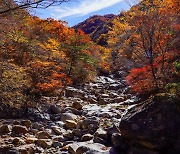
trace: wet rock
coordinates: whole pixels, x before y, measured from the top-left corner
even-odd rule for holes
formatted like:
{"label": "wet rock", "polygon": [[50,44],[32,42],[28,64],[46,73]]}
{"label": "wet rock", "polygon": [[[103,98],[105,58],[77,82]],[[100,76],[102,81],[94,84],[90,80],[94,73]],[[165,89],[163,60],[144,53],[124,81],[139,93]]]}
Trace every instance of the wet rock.
{"label": "wet rock", "polygon": [[72,120],[76,121],[77,120],[77,116],[75,114],[69,113],[63,113],[61,116],[61,121],[65,123],[67,119],[68,120]]}
{"label": "wet rock", "polygon": [[75,121],[71,120],[66,120],[65,123],[66,127],[70,129],[75,128],[76,128],[77,124]]}
{"label": "wet rock", "polygon": [[37,143],[37,145],[45,149],[46,148],[50,148],[52,145],[52,141],[49,139],[38,139],[36,143]]}
{"label": "wet rock", "polygon": [[86,134],[82,136],[81,141],[88,141],[92,140],[94,136],[90,134]]}
{"label": "wet rock", "polygon": [[22,120],[21,123],[21,125],[26,126],[28,128],[30,128],[32,123],[31,122],[30,120]]}
{"label": "wet rock", "polygon": [[48,132],[44,131],[41,131],[37,133],[36,136],[38,139],[49,139],[50,138],[50,134]]}
{"label": "wet rock", "polygon": [[10,125],[2,125],[0,128],[0,134],[5,134],[10,133],[12,128],[11,127]]}
{"label": "wet rock", "polygon": [[16,135],[22,134],[26,134],[28,131],[27,127],[19,125],[14,125],[12,128],[12,132]]}
{"label": "wet rock", "polygon": [[173,145],[180,137],[180,113],[179,115],[180,107],[179,108],[178,104],[180,101],[179,99],[169,95],[161,94],[162,95],[157,95],[152,98],[151,98],[143,103],[132,108],[123,116],[121,121],[120,124],[120,130],[122,134],[123,137],[128,139],[135,143],[148,148],[150,149],[154,149],[156,148],[160,149],[164,149],[164,147],[168,147],[168,145]]}
{"label": "wet rock", "polygon": [[51,113],[56,114],[62,113],[61,112],[61,111],[59,107],[56,105],[54,104],[50,106],[50,109]]}

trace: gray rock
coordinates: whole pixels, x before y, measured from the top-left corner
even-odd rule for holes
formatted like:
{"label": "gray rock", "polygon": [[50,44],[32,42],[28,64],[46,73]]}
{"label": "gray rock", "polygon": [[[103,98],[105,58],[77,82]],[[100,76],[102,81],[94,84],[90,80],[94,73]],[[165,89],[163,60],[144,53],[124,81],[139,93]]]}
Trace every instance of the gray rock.
{"label": "gray rock", "polygon": [[39,129],[43,127],[43,125],[38,122],[36,122],[32,124],[32,128],[35,129]]}
{"label": "gray rock", "polygon": [[50,106],[50,110],[53,114],[57,114],[61,113],[61,112],[60,108],[56,105],[55,104]]}
{"label": "gray rock", "polygon": [[58,125],[58,126],[63,128],[65,125],[65,123],[61,121],[59,121],[55,123]]}
{"label": "gray rock", "polygon": [[65,123],[67,119],[68,120],[72,120],[77,121],[77,116],[75,114],[69,113],[63,113],[61,116],[61,121]]}
{"label": "gray rock", "polygon": [[92,129],[96,129],[94,130],[98,129],[99,124],[98,120],[89,118],[90,119],[86,119],[82,121],[82,127],[83,129],[87,129],[90,128],[91,125]]}

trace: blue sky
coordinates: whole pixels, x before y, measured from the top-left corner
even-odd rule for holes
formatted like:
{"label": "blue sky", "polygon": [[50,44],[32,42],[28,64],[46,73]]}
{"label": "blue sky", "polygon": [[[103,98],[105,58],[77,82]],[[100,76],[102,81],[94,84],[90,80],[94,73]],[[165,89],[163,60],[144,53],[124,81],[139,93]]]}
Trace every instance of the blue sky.
{"label": "blue sky", "polygon": [[37,16],[43,19],[49,18],[50,17],[59,20],[67,21],[69,26],[73,26],[83,21],[89,17],[93,15],[97,15],[112,14],[110,13],[117,14],[121,12],[119,11],[123,11],[129,9],[130,6],[128,5],[127,0],[77,0],[71,2],[65,3],[59,6],[56,6],[50,7],[46,9],[38,9],[33,11],[32,14]]}

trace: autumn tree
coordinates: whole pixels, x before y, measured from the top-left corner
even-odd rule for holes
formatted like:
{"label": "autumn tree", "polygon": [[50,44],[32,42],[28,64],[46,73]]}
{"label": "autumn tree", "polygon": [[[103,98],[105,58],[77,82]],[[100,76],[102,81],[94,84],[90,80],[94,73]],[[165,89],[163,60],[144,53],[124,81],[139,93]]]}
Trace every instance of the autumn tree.
{"label": "autumn tree", "polygon": [[26,71],[23,67],[19,67],[14,64],[13,64],[6,62],[1,61],[0,64],[0,91],[1,91],[0,95],[0,99],[1,103],[3,103],[10,106],[10,107],[19,108],[20,108],[25,105],[29,101],[29,97],[25,94],[25,92],[31,85],[31,81],[29,77],[26,73]]}
{"label": "autumn tree", "polygon": [[78,32],[74,31],[74,34],[67,39],[62,45],[62,47],[66,55],[66,57],[68,57],[69,64],[68,65],[68,70],[67,75],[74,79],[75,82],[82,82],[89,77],[90,77],[89,75],[94,71],[93,69],[94,61],[91,55],[90,49],[91,47],[91,42],[89,36],[85,35],[81,30],[77,30],[77,31]]}
{"label": "autumn tree", "polygon": [[[147,77],[151,79],[149,83],[153,81],[154,85],[152,88],[157,90],[163,85],[167,82],[166,72],[165,70],[169,64],[167,59],[171,57],[174,53],[169,54],[172,44],[172,40],[174,36],[172,27],[174,20],[174,16],[167,12],[167,7],[168,9],[169,2],[164,2],[157,0],[149,1],[151,0],[145,0],[140,2],[137,6],[133,6],[130,11],[121,13],[120,17],[116,19],[115,18],[114,23],[113,30],[109,33],[110,37],[109,44],[115,47],[119,54],[133,59],[142,66],[146,68],[151,72]],[[135,74],[138,78],[139,73]],[[159,82],[160,77],[162,82]],[[136,72],[140,72],[134,70],[133,75],[135,71]],[[144,79],[146,78],[144,75]]]}

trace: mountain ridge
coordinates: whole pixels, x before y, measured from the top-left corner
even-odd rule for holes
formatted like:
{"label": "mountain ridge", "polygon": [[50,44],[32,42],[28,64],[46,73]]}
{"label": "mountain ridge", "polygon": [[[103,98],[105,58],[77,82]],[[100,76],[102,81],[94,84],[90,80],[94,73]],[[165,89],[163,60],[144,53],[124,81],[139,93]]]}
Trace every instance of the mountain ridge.
{"label": "mountain ridge", "polygon": [[74,29],[78,29],[82,30],[85,34],[87,34],[91,37],[92,41],[96,42],[99,45],[106,46],[107,44],[106,39],[105,39],[103,34],[107,34],[110,29],[111,26],[112,28],[112,20],[118,15],[111,14],[107,14],[105,15],[94,15],[90,17],[85,20],[74,26],[73,27]]}

